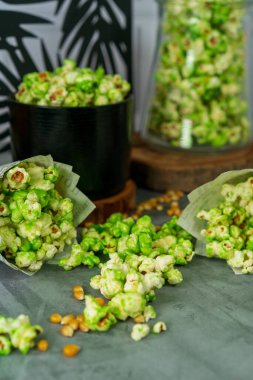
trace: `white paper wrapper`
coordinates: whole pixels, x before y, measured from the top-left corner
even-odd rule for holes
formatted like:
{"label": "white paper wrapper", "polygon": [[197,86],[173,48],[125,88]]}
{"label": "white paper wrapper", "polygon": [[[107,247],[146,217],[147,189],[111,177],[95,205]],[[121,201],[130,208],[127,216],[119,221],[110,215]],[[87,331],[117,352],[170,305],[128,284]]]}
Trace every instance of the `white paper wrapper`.
{"label": "white paper wrapper", "polygon": [[[4,174],[10,169],[19,163],[24,161],[33,163],[42,166],[47,167],[55,165],[59,170],[59,178],[57,182],[55,187],[57,191],[61,194],[61,196],[70,198],[73,202],[74,206],[73,214],[74,218],[74,224],[76,227],[87,218],[90,213],[94,210],[95,206],[77,187],[77,184],[79,180],[79,175],[73,172],[72,171],[72,166],[62,163],[54,162],[51,155],[43,156],[39,155],[20,161],[13,162],[0,167],[0,178],[3,178]],[[10,262],[0,253],[0,261],[1,261],[10,267],[16,270],[19,270],[26,274],[31,276],[37,272],[33,272],[19,268],[17,266]],[[66,246],[63,252],[56,254],[55,258],[46,263],[55,264],[60,258],[69,256],[71,251],[71,246]]]}
{"label": "white paper wrapper", "polygon": [[[227,183],[232,184],[236,184],[244,181],[251,176],[253,176],[253,169],[244,169],[242,170],[238,170],[226,172],[220,175],[214,180],[207,183],[199,187],[189,194],[188,197],[190,204],[186,207],[177,223],[191,234],[197,239],[196,246],[196,255],[206,256],[206,242],[204,237],[200,234],[201,230],[206,228],[207,222],[203,220],[199,220],[196,216],[198,212],[204,209],[209,209],[217,206],[220,201],[224,199],[221,193],[222,186]],[[232,270],[237,274],[241,274],[241,270]]]}

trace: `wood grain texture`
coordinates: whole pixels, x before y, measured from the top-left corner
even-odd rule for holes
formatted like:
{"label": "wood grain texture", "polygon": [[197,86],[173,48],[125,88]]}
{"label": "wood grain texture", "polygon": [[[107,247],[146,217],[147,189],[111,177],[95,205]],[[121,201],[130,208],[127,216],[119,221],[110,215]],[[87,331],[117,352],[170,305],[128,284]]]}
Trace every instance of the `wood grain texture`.
{"label": "wood grain texture", "polygon": [[96,208],[92,213],[85,221],[85,223],[103,223],[112,213],[117,212],[127,213],[136,206],[136,186],[133,180],[129,180],[126,184],[124,189],[120,192],[110,197],[96,201],[93,201],[96,206]]}
{"label": "wood grain texture", "polygon": [[139,141],[133,148],[132,153],[132,160],[131,169],[132,177],[139,186],[146,187],[156,191],[179,190],[186,192],[190,192],[195,188],[215,178],[223,172],[231,170],[247,168],[253,168],[253,144],[243,148],[216,153],[191,152],[175,150],[167,151],[157,150]]}

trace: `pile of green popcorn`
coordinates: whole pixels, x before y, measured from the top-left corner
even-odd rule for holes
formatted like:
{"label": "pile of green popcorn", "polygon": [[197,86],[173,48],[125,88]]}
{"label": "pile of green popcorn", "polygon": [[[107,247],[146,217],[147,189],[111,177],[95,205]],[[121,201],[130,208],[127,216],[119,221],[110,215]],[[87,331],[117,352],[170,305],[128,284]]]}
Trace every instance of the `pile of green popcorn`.
{"label": "pile of green popcorn", "polygon": [[10,262],[14,264],[19,268],[23,268],[32,272],[39,270],[43,263],[53,258],[57,252],[62,252],[66,244],[71,244],[76,236],[76,229],[73,223],[73,204],[70,198],[63,198],[55,188],[59,176],[59,172],[56,166],[49,167],[45,168],[29,162],[22,162],[8,170],[0,181],[0,253]]}
{"label": "pile of green popcorn", "polygon": [[[79,245],[74,245],[70,257],[59,260],[59,265],[69,270],[82,264],[92,267],[99,264],[100,274],[91,278],[90,284],[92,288],[100,291],[103,296],[109,300],[108,304],[101,306],[93,296],[85,296],[86,304],[84,311],[85,322],[91,331],[106,331],[119,320],[123,321],[129,318],[135,318],[143,315],[143,321],[147,322],[157,316],[154,308],[149,303],[155,299],[155,290],[163,287],[166,282],[172,285],[180,284],[183,279],[181,272],[173,266],[178,265],[186,265],[192,258],[194,253],[191,236],[176,224],[177,218],[173,218],[162,226],[158,232],[149,215],[144,215],[135,221],[132,217],[124,218],[121,213],[115,213],[110,216],[104,224],[94,225],[83,230],[83,239]],[[145,324],[141,324],[139,328],[135,327],[132,333],[132,337],[143,333],[143,329],[149,332]],[[109,259],[102,264],[97,254],[109,255]]]}
{"label": "pile of green popcorn", "polygon": [[103,68],[99,68],[95,71],[89,68],[77,68],[76,64],[73,60],[65,59],[63,65],[52,72],[35,72],[27,74],[23,77],[23,81],[19,86],[18,92],[16,94],[16,99],[22,103],[44,106],[84,107],[91,106],[101,106],[121,102],[127,97],[130,92],[131,87],[129,83],[122,78],[119,74],[113,75],[106,75]]}
{"label": "pile of green popcorn", "polygon": [[7,318],[0,315],[0,356],[6,356],[10,354],[13,349],[17,349],[23,354],[27,354],[31,348],[33,348],[35,344],[35,341],[38,335],[43,332],[42,326],[36,325],[32,326],[30,323],[29,317],[25,315],[20,315],[16,318]]}
{"label": "pile of green popcorn", "polygon": [[196,215],[199,219],[207,221],[207,227],[200,232],[204,236],[206,241],[206,252],[208,257],[217,257],[226,260],[229,266],[233,268],[236,272],[244,274],[253,274],[253,177],[249,177],[246,181],[235,184],[224,184],[221,190],[221,194],[224,198],[216,207],[209,210],[202,210]]}
{"label": "pile of green popcorn", "polygon": [[246,142],[249,134],[249,121],[247,115],[247,104],[243,97],[245,77],[245,64],[246,60],[245,35],[243,25],[244,10],[242,4],[238,4],[237,0],[228,1],[212,0],[207,1],[191,0],[182,0],[173,2],[166,0],[163,27],[163,36],[158,67],[156,74],[156,82],[154,98],[152,104],[148,129],[150,134],[157,137],[175,147],[190,148],[196,146],[222,147]]}

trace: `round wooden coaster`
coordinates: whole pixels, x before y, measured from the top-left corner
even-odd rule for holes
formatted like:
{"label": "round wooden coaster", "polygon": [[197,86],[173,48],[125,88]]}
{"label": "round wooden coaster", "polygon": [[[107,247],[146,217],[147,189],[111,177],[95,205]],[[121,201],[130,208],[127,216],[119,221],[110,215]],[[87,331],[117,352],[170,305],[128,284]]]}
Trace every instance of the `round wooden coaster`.
{"label": "round wooden coaster", "polygon": [[136,197],[136,186],[133,180],[129,180],[126,184],[124,189],[120,192],[110,197],[102,199],[95,201],[93,201],[96,206],[96,208],[91,214],[85,221],[84,223],[103,223],[107,217],[109,217],[112,213],[117,212],[127,213],[135,207]]}
{"label": "round wooden coaster", "polygon": [[132,152],[132,163],[131,167],[132,173],[132,178],[136,181],[138,185],[150,188],[157,191],[176,190],[180,190],[185,192],[189,192],[201,185],[215,178],[220,174],[226,171],[247,168],[253,168],[253,144],[243,148],[217,153],[210,153],[182,151],[175,150],[167,151],[159,151],[149,147],[143,143],[138,142],[138,145],[134,146]]}

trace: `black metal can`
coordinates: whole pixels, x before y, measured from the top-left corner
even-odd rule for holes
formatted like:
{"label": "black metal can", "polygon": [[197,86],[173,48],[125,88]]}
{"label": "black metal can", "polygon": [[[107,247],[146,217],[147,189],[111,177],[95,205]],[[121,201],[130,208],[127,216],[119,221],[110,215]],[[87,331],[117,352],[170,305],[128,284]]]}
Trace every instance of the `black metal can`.
{"label": "black metal can", "polygon": [[90,199],[99,199],[113,195],[122,190],[129,176],[130,153],[133,118],[133,112],[132,95],[122,102],[109,105],[92,107],[64,107],[42,106],[19,103],[13,96],[9,99],[12,145],[12,152],[15,160],[21,160],[31,156],[42,154],[43,155],[51,154],[54,160],[72,165],[74,171],[80,175],[78,186]]}

